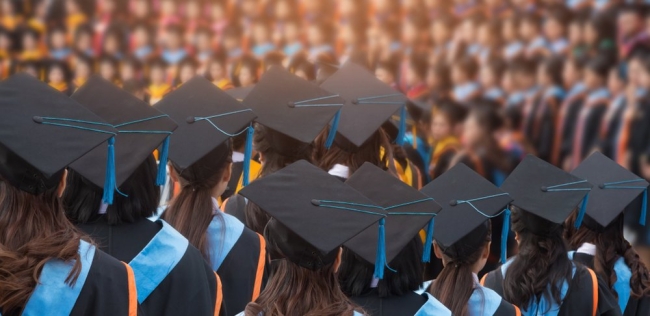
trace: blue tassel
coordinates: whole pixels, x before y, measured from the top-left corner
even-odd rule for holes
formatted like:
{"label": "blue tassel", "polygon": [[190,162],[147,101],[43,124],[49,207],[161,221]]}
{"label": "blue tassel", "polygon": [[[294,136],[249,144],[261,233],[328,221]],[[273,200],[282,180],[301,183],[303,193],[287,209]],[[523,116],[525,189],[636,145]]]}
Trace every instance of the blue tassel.
{"label": "blue tassel", "polygon": [[243,166],[243,175],[242,184],[245,188],[249,183],[250,173],[250,162],[252,158],[252,146],[254,130],[253,126],[249,126],[247,130],[247,134],[245,148]]}
{"label": "blue tassel", "polygon": [[507,244],[510,228],[510,220],[511,212],[509,208],[504,209],[504,220],[502,229],[501,242],[501,253],[500,260],[501,258],[501,263],[505,263],[507,259]]}
{"label": "blue tassel", "polygon": [[403,106],[400,111],[400,119],[399,128],[397,136],[396,143],[397,145],[401,146],[405,143],[404,142],[406,130],[406,111],[407,111],[405,106]]}
{"label": "blue tassel", "polygon": [[168,155],[169,151],[170,136],[167,136],[164,141],[163,141],[159,159],[158,172],[156,180],[156,186],[164,186],[166,182],[167,168]]}
{"label": "blue tassel", "polygon": [[115,153],[114,149],[115,139],[116,138],[112,137],[108,140],[108,147],[107,162],[104,187],[103,195],[102,199],[103,203],[110,205],[113,203],[114,191],[116,186],[115,171]]}
{"label": "blue tassel", "polygon": [[434,219],[436,218],[432,218],[429,222],[427,227],[425,244],[424,245],[424,249],[422,258],[422,262],[426,263],[430,262],[432,244],[433,240],[434,226]]}
{"label": "blue tassel", "polygon": [[383,279],[384,273],[384,268],[386,264],[385,241],[385,219],[383,218],[379,221],[378,240],[376,255],[375,266],[374,277],[378,279]]}
{"label": "blue tassel", "polygon": [[640,225],[645,226],[646,222],[647,207],[648,201],[648,190],[647,187],[644,191],[643,196],[641,213],[640,218]]}
{"label": "blue tassel", "polygon": [[338,128],[340,117],[340,111],[339,109],[333,119],[332,125],[329,131],[328,137],[327,137],[325,145],[326,149],[330,149],[334,141]]}
{"label": "blue tassel", "polygon": [[575,228],[580,228],[581,225],[585,215],[586,211],[587,202],[589,198],[589,192],[584,198],[581,205],[575,224]]}

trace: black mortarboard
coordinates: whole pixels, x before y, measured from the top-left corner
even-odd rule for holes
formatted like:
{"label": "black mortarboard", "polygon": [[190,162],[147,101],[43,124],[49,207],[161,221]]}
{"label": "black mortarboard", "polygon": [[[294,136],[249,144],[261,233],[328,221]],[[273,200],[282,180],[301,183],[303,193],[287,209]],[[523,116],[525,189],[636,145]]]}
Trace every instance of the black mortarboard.
{"label": "black mortarboard", "polygon": [[317,137],[333,118],[335,126],[339,116],[339,112],[345,101],[337,94],[329,92],[312,83],[304,80],[279,67],[271,67],[262,77],[256,86],[245,99],[243,104],[253,109],[258,116],[257,122],[279,133],[305,144],[309,144]]}
{"label": "black mortarboard", "polygon": [[[579,203],[583,201],[580,214],[584,214],[587,199],[585,198],[593,186],[585,180],[572,175],[532,155],[528,155],[524,159],[504,182],[501,188],[510,194],[514,200],[512,204],[526,212],[535,215],[534,217],[523,214],[522,218],[526,226],[534,233],[540,235],[545,235],[554,230],[563,223]],[[580,226],[582,217],[580,215],[575,225]],[[539,221],[540,217],[546,221]]]}
{"label": "black mortarboard", "polygon": [[594,186],[589,194],[587,206],[585,214],[585,225],[596,228],[602,227],[606,227],[623,212],[625,208],[635,200],[640,194],[644,193],[640,224],[645,226],[645,219],[647,204],[647,191],[649,183],[600,153],[596,152],[583,161],[571,174],[587,180]]}
{"label": "black mortarboard", "polygon": [[[202,158],[211,153],[222,144],[231,137],[247,132],[247,141],[245,154],[247,158],[244,163],[249,162],[251,154],[251,143],[253,130],[249,123],[256,117],[251,109],[243,107],[240,103],[205,78],[196,76],[177,89],[167,95],[154,107],[167,115],[179,124],[170,143],[169,158],[180,173]],[[244,172],[249,172],[245,165]],[[245,176],[244,181],[249,178]]]}
{"label": "black mortarboard", "polygon": [[[301,160],[277,172],[255,181],[238,193],[257,205],[277,221],[271,220],[264,231],[270,244],[276,243],[281,253],[277,254],[271,253],[271,260],[286,258],[300,266],[314,270],[333,262],[338,254],[336,250],[344,243],[375,223],[380,221],[379,229],[382,233],[385,215],[383,209],[357,191],[326,172],[303,160]],[[380,271],[375,270],[377,277],[382,278],[384,263],[379,262]],[[382,235],[378,247],[385,257],[381,243]]]}
{"label": "black mortarboard", "polygon": [[[509,210],[505,207],[513,200],[510,196],[498,188],[465,165],[461,163],[452,168],[421,189],[421,192],[433,198],[444,208],[435,219],[435,232],[434,237],[438,245],[448,254],[454,257],[463,257],[471,254],[484,244],[485,239],[480,239],[487,229],[487,220],[505,214],[504,223],[509,222]],[[505,263],[506,255],[507,235],[509,231],[509,226],[504,224],[501,242],[501,261]]]}
{"label": "black mortarboard", "polygon": [[0,147],[0,173],[4,179],[16,188],[32,194],[39,194],[58,185],[62,170],[75,160],[115,135],[116,131],[107,123],[80,104],[28,74],[17,74],[0,83]]}
{"label": "black mortarboard", "polygon": [[400,115],[400,132],[397,137],[397,143],[402,145],[405,128],[406,110],[405,106],[407,99],[403,94],[382,82],[366,69],[361,66],[348,62],[342,66],[338,71],[321,84],[322,88],[338,94],[347,101],[342,109],[337,129],[342,138],[337,136],[335,140],[340,147],[353,150],[360,147],[395,113],[401,110]]}
{"label": "black mortarboard", "polygon": [[[434,200],[401,181],[396,177],[370,163],[366,162],[345,182],[371,200],[377,205],[383,207],[387,213],[385,228],[386,242],[386,262],[390,263],[417,234],[420,230],[427,226],[427,238],[424,249],[423,262],[429,262],[433,231],[434,217],[442,209]],[[374,264],[376,256],[376,248],[372,246],[377,244],[377,224],[370,227],[352,239],[345,243],[346,247],[369,262]]]}
{"label": "black mortarboard", "polygon": [[238,87],[226,90],[225,91],[226,93],[237,100],[241,102],[246,98],[255,87],[257,85],[252,85],[250,86],[242,87]]}
{"label": "black mortarboard", "polygon": [[[165,185],[167,152],[169,141],[169,137],[177,127],[176,123],[167,116],[134,96],[102,78],[98,76],[93,76],[70,97],[83,105],[104,120],[115,127],[118,131],[115,141],[115,186],[119,187],[127,180],[142,162],[146,160],[160,144],[164,143],[161,151],[157,185]],[[70,165],[71,168],[96,185],[103,189],[106,176],[104,166],[107,148],[100,146],[82,157]]]}

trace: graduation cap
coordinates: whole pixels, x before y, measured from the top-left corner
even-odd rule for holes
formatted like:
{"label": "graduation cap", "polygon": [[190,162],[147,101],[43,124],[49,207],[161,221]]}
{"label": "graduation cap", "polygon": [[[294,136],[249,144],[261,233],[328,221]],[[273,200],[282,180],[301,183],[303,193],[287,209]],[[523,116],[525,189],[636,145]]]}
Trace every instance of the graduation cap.
{"label": "graduation cap", "polygon": [[242,87],[238,87],[226,90],[225,91],[226,93],[237,100],[241,102],[246,98],[255,87],[255,85],[251,85],[251,86]]}
{"label": "graduation cap", "polygon": [[[114,186],[118,187],[126,181],[147,157],[162,143],[159,168],[156,183],[159,187],[166,183],[166,169],[170,136],[178,125],[166,115],[155,109],[126,91],[98,76],[92,76],[89,80],[70,97],[78,102],[113,126],[119,131],[115,138],[115,181]],[[102,189],[106,183],[105,174],[103,171],[102,158],[106,156],[106,148],[99,146],[70,165],[71,168]]]}
{"label": "graduation cap", "polygon": [[169,158],[181,172],[196,162],[205,157],[230,138],[246,132],[247,136],[243,173],[244,185],[248,184],[248,177],[250,158],[252,154],[252,141],[253,129],[250,122],[256,117],[251,109],[243,107],[239,102],[217,87],[205,78],[196,76],[177,89],[167,95],[159,102],[155,104],[155,108],[168,115],[179,125],[170,143]]}
{"label": "graduation cap", "polygon": [[601,227],[607,227],[615,218],[619,216],[630,203],[643,193],[643,199],[640,224],[645,226],[647,209],[647,191],[649,183],[645,180],[637,176],[599,152],[595,152],[586,159],[571,173],[576,176],[587,180],[594,186],[589,194],[589,199],[585,214],[584,224],[597,229]]}
{"label": "graduation cap", "polygon": [[[565,220],[580,202],[582,202],[576,223],[576,227],[580,226],[585,213],[589,193],[593,186],[585,180],[570,174],[532,155],[527,155],[500,187],[514,198],[512,204],[535,216],[527,216],[527,213],[522,216],[526,226],[534,233],[540,235],[545,235],[562,225]],[[539,221],[540,217],[545,221]]]}
{"label": "graduation cap", "polygon": [[377,256],[375,262],[375,277],[382,279],[386,256],[384,245],[384,234],[385,214],[383,208],[376,205],[362,194],[321,169],[302,159],[273,174],[257,180],[238,193],[257,205],[275,219],[270,221],[265,230],[265,235],[271,244],[276,242],[282,254],[271,254],[271,260],[285,258],[303,267],[314,270],[333,262],[337,255],[337,248],[366,229],[379,221],[379,234],[377,246]]}
{"label": "graduation cap", "polygon": [[[3,179],[22,191],[37,195],[57,186],[64,168],[74,161],[94,148],[108,140],[109,153],[103,158],[112,161],[111,150],[114,138],[117,132],[114,128],[80,104],[28,74],[16,74],[0,83],[0,144],[0,173]],[[115,172],[107,167],[106,173]]]}
{"label": "graduation cap", "polygon": [[[390,263],[419,232],[422,228],[427,227],[427,234],[422,261],[429,263],[433,236],[434,217],[442,208],[431,198],[407,185],[391,174],[366,161],[345,183],[354,188],[379,206],[383,207],[387,214],[385,227],[386,249],[386,262]],[[346,247],[369,262],[374,263],[377,249],[369,246],[377,244],[377,223],[344,244]]]}
{"label": "graduation cap", "polygon": [[460,256],[467,256],[477,250],[485,242],[481,239],[488,229],[487,220],[505,214],[503,229],[501,239],[501,261],[505,263],[506,257],[510,212],[506,206],[512,201],[511,197],[465,165],[461,163],[453,167],[420,190],[424,194],[433,198],[441,205],[443,209],[436,218],[434,227],[435,231],[434,237],[438,245],[447,253],[455,257]]}
{"label": "graduation cap", "polygon": [[338,71],[321,84],[322,88],[338,94],[347,101],[345,106],[341,109],[341,116],[336,130],[344,139],[337,137],[336,141],[339,146],[350,149],[359,148],[395,113],[400,111],[400,124],[397,139],[397,144],[402,145],[406,126],[406,110],[405,106],[407,99],[403,94],[382,82],[378,79],[364,67],[348,62],[342,66]]}
{"label": "graduation cap", "polygon": [[[333,141],[341,110],[345,101],[337,94],[329,92],[314,84],[304,80],[279,67],[271,67],[262,77],[256,86],[245,99],[243,104],[253,109],[258,116],[257,122],[285,136],[309,145],[321,132],[333,118],[333,127],[328,139],[328,145]],[[287,147],[276,144],[278,148]],[[290,151],[296,148],[289,148]]]}

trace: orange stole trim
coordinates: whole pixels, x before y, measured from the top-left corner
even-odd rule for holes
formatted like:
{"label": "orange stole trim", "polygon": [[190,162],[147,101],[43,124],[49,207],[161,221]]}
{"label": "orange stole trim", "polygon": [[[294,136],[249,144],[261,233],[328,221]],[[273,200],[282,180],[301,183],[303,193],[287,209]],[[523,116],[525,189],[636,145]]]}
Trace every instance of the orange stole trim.
{"label": "orange stole trim", "polygon": [[515,309],[515,316],[521,316],[521,312],[519,308],[517,306],[513,305],[512,305]]}
{"label": "orange stole trim", "polygon": [[480,280],[480,284],[483,286],[485,286],[485,282],[488,274],[486,273]]}
{"label": "orange stole trim", "polygon": [[129,297],[128,304],[128,316],[137,316],[138,314],[137,288],[135,282],[134,275],[133,271],[129,265],[123,262],[127,271],[127,277]]}
{"label": "orange stole trim", "polygon": [[621,128],[621,134],[615,149],[615,154],[616,160],[620,165],[624,166],[628,163],[625,159],[627,149],[630,137],[630,128],[632,121],[629,115],[623,112],[623,122]]}
{"label": "orange stole trim", "polygon": [[[230,198],[227,198],[225,201],[221,202],[221,206],[220,208],[223,213],[226,213],[226,210],[227,204]],[[219,201],[221,198],[222,197],[219,197]]]}
{"label": "orange stole trim", "polygon": [[219,316],[221,307],[222,305],[223,298],[222,285],[220,278],[216,272],[214,272],[216,278],[217,286],[216,300],[214,312],[214,316]]}
{"label": "orange stole trim", "polygon": [[265,240],[262,235],[257,234],[260,240],[260,251],[259,255],[258,264],[255,280],[253,291],[252,300],[250,301],[255,301],[259,296],[260,294],[266,261],[266,244]]}
{"label": "orange stole trim", "polygon": [[587,269],[590,274],[592,282],[593,298],[593,310],[592,315],[595,316],[597,315],[598,297],[598,282],[596,276],[596,275],[593,270],[592,270],[588,268]]}

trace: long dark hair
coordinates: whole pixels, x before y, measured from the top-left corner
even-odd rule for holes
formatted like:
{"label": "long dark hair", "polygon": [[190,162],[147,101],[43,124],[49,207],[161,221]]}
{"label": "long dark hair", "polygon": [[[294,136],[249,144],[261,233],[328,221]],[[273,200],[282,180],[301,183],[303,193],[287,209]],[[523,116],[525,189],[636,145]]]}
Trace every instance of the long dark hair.
{"label": "long dark hair", "polygon": [[[287,259],[272,260],[272,271],[266,287],[255,301],[248,304],[245,309],[245,316],[258,316],[261,312],[265,316],[297,315],[326,316],[352,315],[355,309],[354,305],[342,291],[339,285],[335,268],[335,263],[328,264],[317,270],[311,270],[300,266]],[[267,249],[271,256],[281,256],[282,252],[274,239],[269,237],[268,230],[264,235],[267,240]]]}
{"label": "long dark hair", "polygon": [[565,231],[565,239],[568,240],[571,249],[576,250],[584,243],[591,243],[596,245],[596,253],[594,259],[594,268],[595,272],[608,282],[609,287],[618,298],[618,293],[612,288],[617,279],[614,267],[617,260],[622,257],[632,272],[630,281],[631,295],[634,299],[639,299],[643,297],[650,297],[650,273],[630,244],[623,236],[624,219],[623,214],[619,215],[611,224],[600,231],[590,229],[588,225],[583,224],[578,230],[573,227],[577,216],[577,211],[568,219],[566,224],[568,228]]}
{"label": "long dark hair", "polygon": [[[275,172],[299,160],[306,160],[312,163],[312,156],[313,146],[310,144],[305,144],[291,138],[282,135],[260,124],[255,124],[255,131],[253,139],[253,147],[263,158],[263,162],[259,177],[262,178]],[[245,210],[245,214],[246,226],[260,234],[264,233],[264,229],[270,218],[266,213],[253,203],[247,203]]]}
{"label": "long dark hair", "polygon": [[[383,279],[379,281],[376,288],[378,292],[378,297],[400,296],[418,290],[423,282],[423,276],[424,266],[421,260],[423,248],[422,242],[419,235],[411,240],[406,246],[388,265],[399,273],[387,269]],[[342,263],[339,272],[339,282],[344,293],[350,297],[359,296],[368,293],[371,289],[370,285],[374,274],[374,264],[368,262],[347,248],[343,249]]]}
{"label": "long dark hair", "polygon": [[[157,173],[157,166],[154,156],[150,155],[118,189],[127,196],[115,194],[113,205],[108,206],[105,217],[108,224],[115,225],[134,222],[152,216],[157,209],[160,199],[160,189],[155,184]],[[68,188],[63,197],[63,201],[68,219],[75,224],[81,224],[91,222],[101,216],[98,211],[102,201],[102,189],[85,178],[81,174],[69,169],[68,182]]]}
{"label": "long dark hair", "polygon": [[18,313],[23,309],[36,286],[42,269],[46,262],[52,259],[56,259],[64,261],[74,260],[74,265],[65,282],[72,286],[76,281],[81,270],[80,258],[78,252],[81,235],[66,218],[56,188],[50,189],[39,195],[31,195],[12,186],[0,176],[0,235],[0,300],[0,309],[6,314]]}
{"label": "long dark hair", "polygon": [[[337,163],[348,167],[351,175],[367,161],[382,169],[387,170],[388,162],[392,162],[393,158],[392,147],[390,140],[385,131],[381,128],[376,131],[362,146],[353,150],[347,146],[342,146],[336,143],[339,141],[349,143],[339,134],[330,149],[325,149],[325,144],[330,128],[326,128],[315,141],[315,145],[314,158],[320,168],[327,171],[333,168]],[[384,156],[380,155],[383,148]]]}
{"label": "long dark hair", "polygon": [[[517,207],[511,206],[511,228],[519,235],[519,253],[509,267],[504,280],[504,299],[514,305],[524,307],[529,305],[531,299],[542,296],[548,301],[553,301],[558,304],[562,303],[561,290],[562,282],[572,280],[572,264],[567,255],[568,248],[563,238],[563,225],[559,225],[549,222],[538,216],[528,213]],[[548,228],[547,232],[542,235],[534,234],[524,223],[524,216],[529,217],[526,222],[534,222],[541,227],[543,222],[548,222],[543,226]]]}
{"label": "long dark hair", "polygon": [[217,216],[223,220],[219,212],[214,213],[214,207],[212,197],[212,191],[222,180],[227,169],[231,167],[233,150],[231,139],[227,141],[184,170],[180,170],[178,166],[172,163],[173,171],[177,174],[182,190],[173,200],[161,217],[187,238],[191,244],[200,250],[205,259],[209,261],[211,246],[207,238],[207,230],[213,218]]}
{"label": "long dark hair", "polygon": [[[491,223],[488,219],[487,223],[474,230],[480,233],[473,232],[450,247],[449,251],[443,250],[443,259],[446,264],[430,288],[430,293],[448,308],[450,309],[453,315],[462,316],[468,316],[468,302],[474,290],[474,279],[472,275],[472,266],[478,262],[491,241]],[[470,238],[475,240],[464,242],[465,238]],[[470,247],[466,245],[475,244]]]}

